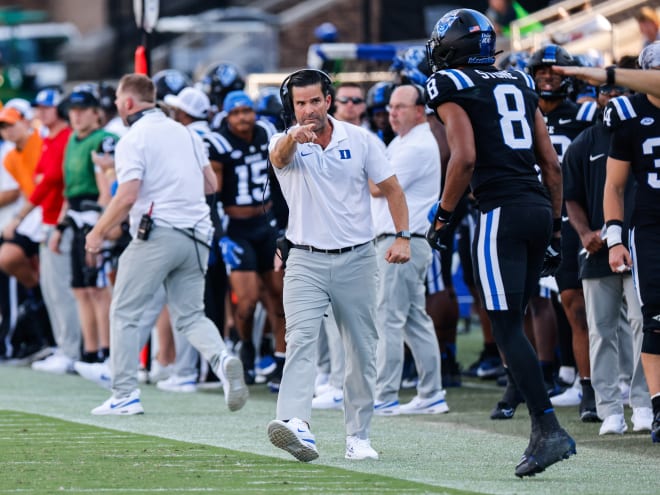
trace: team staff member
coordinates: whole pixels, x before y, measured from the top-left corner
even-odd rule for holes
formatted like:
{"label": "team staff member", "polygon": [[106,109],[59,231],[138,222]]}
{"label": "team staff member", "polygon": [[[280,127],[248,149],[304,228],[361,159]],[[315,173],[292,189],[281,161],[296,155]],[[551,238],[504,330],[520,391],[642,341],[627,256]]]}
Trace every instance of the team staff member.
{"label": "team staff member", "polygon": [[[118,137],[101,129],[99,120],[100,104],[94,85],[81,85],[73,89],[67,101],[69,119],[73,130],[66,147],[63,166],[64,176],[64,192],[65,200],[59,219],[60,227],[67,226],[73,230],[73,239],[71,245],[72,276],[71,283],[76,300],[83,339],[82,361],[88,363],[104,361],[109,353],[109,308],[111,295],[106,267],[87,266],[84,249],[85,235],[98,218],[99,214],[95,209],[89,209],[85,202],[102,201],[97,183],[97,175],[103,175],[103,171],[92,162],[92,151],[99,151],[112,154]],[[56,253],[60,252],[61,229],[56,229],[50,237],[49,246]]]}
{"label": "team staff member", "polygon": [[[599,417],[603,419],[600,434],[622,434],[627,428],[623,413],[623,402],[619,387],[620,363],[624,362],[632,369],[630,400],[633,411],[632,419],[635,431],[650,430],[652,419],[649,396],[639,353],[642,342],[642,312],[630,272],[614,273],[609,268],[607,246],[601,235],[603,223],[603,192],[605,181],[607,156],[612,133],[599,118],[598,122],[580,134],[569,147],[563,161],[564,177],[564,195],[570,220],[580,238],[584,253],[581,257],[580,277],[583,285],[589,333],[589,356],[592,372],[590,376],[581,375],[580,380],[582,391],[580,414],[582,421],[599,421]],[[622,95],[626,88],[603,84],[598,91],[598,105],[601,109],[614,97]],[[626,215],[624,233],[628,233],[635,194],[634,180],[630,176],[625,187]],[[636,351],[631,354],[632,362],[624,357],[628,354],[621,349],[619,343],[628,338],[627,346]],[[622,309],[626,310],[630,329],[622,327],[620,316]],[[624,245],[629,245],[625,234]]]}
{"label": "team staff member", "polygon": [[182,125],[171,120],[155,107],[155,88],[151,79],[138,73],[123,76],[118,85],[116,102],[120,116],[131,128],[118,145],[115,156],[118,185],[116,194],[95,226],[86,237],[86,250],[90,253],[98,253],[108,232],[130,215],[132,241],[120,257],[111,310],[111,363],[113,396],[91,412],[97,415],[117,414],[122,415],[141,414],[143,410],[137,385],[137,370],[139,353],[138,330],[141,314],[159,287],[165,285],[168,306],[175,331],[182,332],[204,357],[222,380],[226,403],[231,411],[240,409],[245,404],[248,394],[243,378],[240,360],[229,355],[215,325],[205,316],[203,307],[204,275],[212,231],[209,210],[203,194],[213,192],[216,187],[215,176],[209,165],[201,139]]}
{"label": "team staff member", "polygon": [[[425,308],[425,279],[432,257],[431,249],[423,236],[428,227],[427,213],[440,195],[440,153],[426,118],[423,88],[404,84],[393,91],[388,106],[390,124],[397,135],[387,147],[386,154],[405,193],[409,211],[411,260],[403,265],[385,262],[385,254],[396,234],[385,198],[376,186],[371,185],[373,218],[376,234],[376,250],[378,255],[379,279],[377,314],[378,333],[376,398],[375,413],[381,415],[412,414],[436,414],[448,412],[441,380],[440,352],[433,323]],[[416,398],[406,404],[400,406],[398,397],[404,361],[404,339],[411,350],[419,373]]]}
{"label": "team staff member", "polygon": [[[544,386],[540,367],[533,348],[523,333],[523,317],[530,295],[536,287],[543,264],[549,272],[558,265],[559,257],[561,198],[561,169],[539,109],[533,83],[526,75],[516,71],[500,71],[492,65],[495,59],[495,31],[485,15],[470,9],[457,9],[449,12],[438,21],[427,44],[430,65],[435,72],[426,83],[427,101],[445,124],[451,152],[443,194],[428,238],[433,247],[441,249],[442,230],[451,219],[452,213],[470,183],[481,212],[473,247],[474,271],[498,346],[508,364],[513,379],[525,398],[531,416],[532,428],[529,445],[515,470],[517,477],[530,476],[575,453],[575,442],[559,425]],[[537,162],[542,171],[543,185],[538,179],[535,169]]]}
{"label": "team staff member", "polygon": [[345,457],[349,459],[379,458],[369,443],[369,427],[373,415],[377,332],[374,322],[377,286],[377,266],[370,206],[368,179],[377,184],[387,199],[396,232],[401,233],[386,251],[386,261],[393,263],[405,263],[410,257],[408,213],[404,194],[381,147],[365,129],[335,120],[327,115],[332,102],[330,77],[318,70],[304,69],[291,74],[283,83],[281,89],[283,103],[289,115],[295,114],[297,125],[273,137],[269,145],[270,157],[289,207],[289,221],[286,235],[291,245],[285,276],[284,301],[287,329],[286,361],[277,404],[277,418],[268,424],[270,442],[302,461],[312,461],[319,456],[309,425],[315,373],[316,348],[320,325],[326,308],[331,304],[344,342],[346,362],[344,401],[347,440]]}
{"label": "team staff member", "polygon": [[[660,242],[660,176],[657,165],[660,159],[658,123],[660,119],[660,97],[639,93],[629,98],[623,97],[613,99],[605,110],[604,121],[613,131],[608,158],[604,197],[604,216],[606,221],[610,268],[617,273],[632,267],[638,295],[642,306],[643,324],[643,336],[641,357],[653,408],[651,434],[654,442],[660,442],[660,285],[658,275],[660,260],[657,255]],[[621,233],[624,216],[624,192],[628,176],[632,173],[637,183],[637,190],[631,224],[630,253],[622,243]],[[660,41],[656,41],[643,50],[638,59],[641,69],[657,71],[660,67]],[[608,83],[616,83],[616,72],[610,68],[607,78]]]}
{"label": "team staff member", "polygon": [[10,238],[16,229],[32,210],[40,205],[43,216],[43,223],[46,233],[46,242],[39,245],[40,284],[44,301],[47,307],[55,341],[58,347],[57,351],[47,358],[32,364],[32,369],[59,374],[72,371],[74,362],[80,358],[81,330],[75,302],[70,285],[71,271],[70,234],[66,242],[66,252],[61,254],[55,253],[48,248],[47,241],[55,230],[63,202],[63,159],[66,145],[72,131],[67,122],[62,103],[62,95],[58,89],[44,89],[38,93],[33,103],[38,120],[48,129],[48,136],[44,137],[41,156],[35,170],[35,188],[27,201],[16,216],[15,220],[5,227],[5,231],[10,230]]}

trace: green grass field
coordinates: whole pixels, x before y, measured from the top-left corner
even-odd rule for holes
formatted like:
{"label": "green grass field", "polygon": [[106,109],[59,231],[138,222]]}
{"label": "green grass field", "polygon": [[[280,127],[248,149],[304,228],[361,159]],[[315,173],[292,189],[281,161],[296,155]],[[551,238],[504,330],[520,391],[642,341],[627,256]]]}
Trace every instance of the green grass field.
{"label": "green grass field", "polygon": [[[374,418],[371,439],[382,460],[357,462],[344,460],[343,414],[339,411],[315,411],[312,423],[322,457],[311,464],[300,463],[267,442],[266,425],[275,415],[275,396],[261,386],[251,388],[251,399],[240,413],[228,413],[220,390],[202,391],[195,394],[167,394],[145,385],[141,392],[146,415],[130,417],[94,417],[88,412],[108,397],[108,392],[75,376],[53,376],[29,370],[2,366],[0,370],[0,494],[97,493],[101,494],[162,493],[409,493],[568,494],[660,494],[660,445],[651,443],[648,434],[627,433],[621,437],[598,437],[598,424],[582,424],[573,408],[558,410],[561,422],[577,441],[578,455],[556,465],[533,479],[517,480],[512,471],[527,443],[530,426],[523,407],[512,421],[495,422],[488,419],[488,413],[503,391],[491,382],[467,379],[464,387],[448,390],[449,414],[437,416]],[[475,331],[459,337],[460,356],[465,365],[474,360],[480,339]],[[401,399],[408,400],[413,392],[404,392]]]}

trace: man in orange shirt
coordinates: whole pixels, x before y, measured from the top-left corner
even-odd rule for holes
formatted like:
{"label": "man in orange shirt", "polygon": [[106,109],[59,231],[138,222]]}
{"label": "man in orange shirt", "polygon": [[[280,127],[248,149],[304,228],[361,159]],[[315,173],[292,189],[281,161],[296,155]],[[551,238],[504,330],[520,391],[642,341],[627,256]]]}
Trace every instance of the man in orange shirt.
{"label": "man in orange shirt", "polygon": [[[43,141],[38,131],[33,128],[32,123],[33,112],[29,102],[21,99],[13,99],[8,102],[0,112],[0,133],[4,139],[15,144],[15,148],[6,154],[3,165],[14,178],[18,184],[21,192],[26,201],[35,189],[34,173],[41,154]],[[37,288],[39,283],[38,262],[39,243],[41,239],[41,210],[37,209],[21,222],[23,227],[10,238],[3,238],[3,242],[0,248],[0,269],[9,275],[14,276],[28,290]]]}

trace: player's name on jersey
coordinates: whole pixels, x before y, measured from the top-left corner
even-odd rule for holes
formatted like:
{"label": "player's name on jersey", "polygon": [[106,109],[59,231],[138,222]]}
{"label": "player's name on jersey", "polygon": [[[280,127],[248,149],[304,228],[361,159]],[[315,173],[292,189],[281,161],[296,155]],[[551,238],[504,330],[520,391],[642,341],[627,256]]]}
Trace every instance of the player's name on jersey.
{"label": "player's name on jersey", "polygon": [[499,79],[517,79],[515,75],[507,71],[486,72],[478,70],[473,71],[480,76],[485,79],[492,79],[494,78]]}

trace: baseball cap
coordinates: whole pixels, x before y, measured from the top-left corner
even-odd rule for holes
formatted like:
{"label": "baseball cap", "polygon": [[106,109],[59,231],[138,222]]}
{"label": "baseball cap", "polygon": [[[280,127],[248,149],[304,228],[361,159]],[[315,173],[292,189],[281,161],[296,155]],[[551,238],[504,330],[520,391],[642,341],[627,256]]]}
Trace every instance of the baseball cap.
{"label": "baseball cap", "polygon": [[62,96],[61,92],[57,89],[53,88],[47,88],[49,89],[44,89],[38,92],[35,98],[32,102],[33,107],[41,106],[48,107],[55,107],[60,104],[62,100]]}
{"label": "baseball cap", "polygon": [[165,103],[170,106],[181,110],[192,117],[202,119],[206,118],[210,107],[210,102],[208,97],[202,90],[192,87],[185,87],[177,95],[171,94],[165,95],[164,100]]}
{"label": "baseball cap", "polygon": [[100,107],[100,101],[97,95],[98,94],[95,88],[92,84],[83,84],[73,88],[72,92],[69,96],[67,101],[69,108],[83,108]]}
{"label": "baseball cap", "polygon": [[239,107],[249,107],[254,109],[254,104],[250,97],[244,91],[240,90],[236,90],[230,92],[227,94],[223,103],[223,110],[229,113],[235,109]]}
{"label": "baseball cap", "polygon": [[33,112],[30,104],[27,100],[20,98],[14,98],[6,102],[4,107],[0,111],[0,122],[12,125],[23,119],[31,120],[33,117]]}
{"label": "baseball cap", "polygon": [[660,68],[660,41],[655,41],[647,46],[643,49],[639,56],[638,63],[641,69],[645,70],[652,69],[656,69]]}

